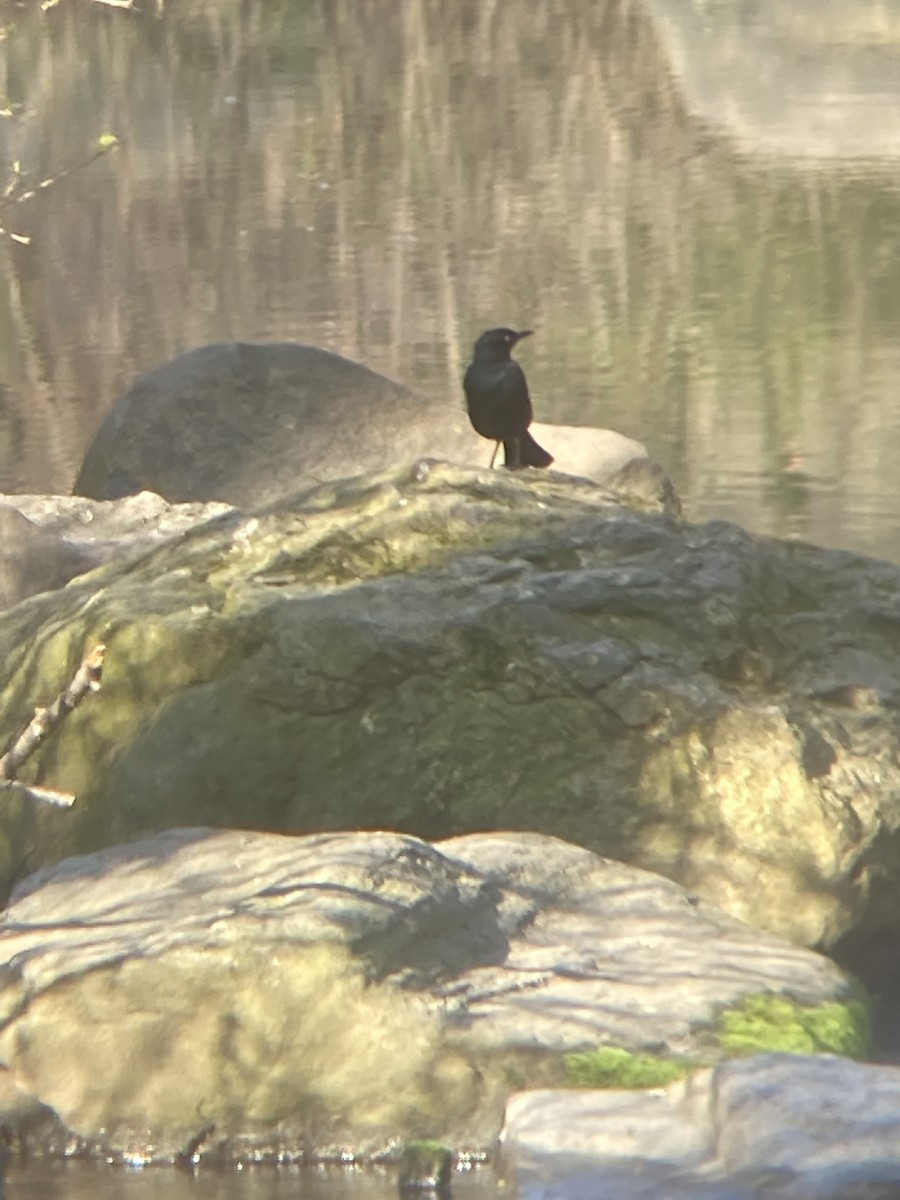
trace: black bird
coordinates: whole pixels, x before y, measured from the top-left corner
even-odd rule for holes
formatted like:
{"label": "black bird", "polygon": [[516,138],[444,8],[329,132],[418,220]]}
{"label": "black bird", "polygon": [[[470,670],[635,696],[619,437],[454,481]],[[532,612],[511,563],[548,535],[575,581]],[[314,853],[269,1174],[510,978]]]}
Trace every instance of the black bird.
{"label": "black bird", "polygon": [[533,409],[524,372],[518,363],[511,359],[511,349],[522,339],[532,334],[531,330],[517,332],[507,328],[498,328],[485,331],[475,343],[472,361],[466,371],[463,383],[470,422],[478,434],[497,443],[491,459],[491,468],[501,441],[504,448],[504,465],[511,470],[528,466],[547,467],[554,461],[552,456],[535,441],[527,430],[533,419]]}

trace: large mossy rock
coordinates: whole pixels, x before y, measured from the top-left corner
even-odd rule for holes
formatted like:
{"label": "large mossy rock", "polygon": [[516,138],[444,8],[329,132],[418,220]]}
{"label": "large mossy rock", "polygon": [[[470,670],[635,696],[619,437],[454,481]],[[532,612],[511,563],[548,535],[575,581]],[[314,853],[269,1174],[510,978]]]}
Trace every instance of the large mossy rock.
{"label": "large mossy rock", "polygon": [[[148,490],[174,501],[218,500],[240,505],[265,503],[326,480],[346,478],[429,456],[470,466],[488,465],[493,445],[474,434],[464,411],[461,385],[446,397],[425,397],[357,363],[315,347],[286,343],[267,344],[225,343],[200,347],[146,373],[118,400],[102,424],[86,454],[74,488],[77,494],[103,500]],[[642,445],[612,430],[535,424],[535,432],[556,458],[556,469],[608,484],[620,476],[631,492],[676,502],[669,483]]]}
{"label": "large mossy rock", "polygon": [[[459,838],[436,845],[389,833],[322,834],[295,839],[248,832],[182,829],[53,866],[29,878],[15,893],[0,931],[0,955],[7,964],[0,978],[0,1123],[42,1151],[74,1148],[141,1161],[193,1157],[271,1157],[381,1150],[398,1139],[435,1137],[459,1147],[492,1148],[511,1088],[567,1083],[572,1057],[589,1058],[599,1044],[652,1054],[652,1062],[680,1073],[731,1055],[732,1026],[752,1015],[757,1045],[779,1045],[787,1025],[820,1030],[807,1049],[865,1050],[865,1010],[851,981],[825,957],[756,931],[708,906],[696,906],[673,882],[538,835],[501,833]],[[767,1004],[777,1019],[760,1018]]]}
{"label": "large mossy rock", "polygon": [[434,838],[475,830],[512,827],[552,833],[616,858],[658,870],[740,917],[808,944],[830,944],[853,926],[896,928],[900,911],[900,775],[896,755],[900,685],[900,570],[860,556],[758,539],[725,522],[694,526],[624,508],[602,488],[538,472],[522,476],[420,463],[413,468],[318,488],[268,511],[228,514],[155,550],[114,562],[0,615],[0,652],[7,667],[0,721],[11,732],[57,693],[92,643],[108,644],[103,691],[86,699],[26,767],[38,782],[78,794],[72,812],[40,812],[26,798],[10,797],[3,814],[0,875],[6,882],[41,862],[176,824],[234,825],[289,832],[387,827]]}

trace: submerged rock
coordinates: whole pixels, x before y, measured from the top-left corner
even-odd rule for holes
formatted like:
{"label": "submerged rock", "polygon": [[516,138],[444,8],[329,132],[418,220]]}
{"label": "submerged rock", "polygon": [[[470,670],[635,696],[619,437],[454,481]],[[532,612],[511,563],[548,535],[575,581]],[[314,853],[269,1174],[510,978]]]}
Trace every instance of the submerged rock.
{"label": "submerged rock", "polygon": [[482,834],[435,845],[388,833],[319,834],[297,839],[252,832],[185,829],[59,864],[32,875],[17,891],[0,926],[0,1062],[5,1070],[0,1123],[42,1150],[81,1148],[138,1162],[370,1152],[409,1138],[436,1138],[452,1146],[492,1147],[510,1088],[570,1082],[566,1055],[608,1045],[696,1065],[730,1054],[728,1020],[755,1002],[757,1043],[779,1046],[783,1028],[759,1020],[761,997],[792,1007],[813,1028],[838,1030],[812,1047],[864,1048],[864,1014],[852,981],[824,957],[751,929],[714,908],[696,905],[672,882],[537,834]]}

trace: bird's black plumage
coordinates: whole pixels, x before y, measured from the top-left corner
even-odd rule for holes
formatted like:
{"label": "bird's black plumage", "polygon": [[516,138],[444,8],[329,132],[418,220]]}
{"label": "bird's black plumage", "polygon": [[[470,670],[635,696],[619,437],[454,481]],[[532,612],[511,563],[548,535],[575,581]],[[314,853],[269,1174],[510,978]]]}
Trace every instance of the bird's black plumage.
{"label": "bird's black plumage", "polygon": [[520,365],[511,359],[511,348],[533,331],[518,332],[505,328],[487,330],[476,340],[472,361],[466,371],[463,382],[469,418],[477,434],[504,445],[504,465],[512,470],[527,466],[548,467],[554,458],[537,443],[528,431],[533,418],[533,409],[525,375]]}

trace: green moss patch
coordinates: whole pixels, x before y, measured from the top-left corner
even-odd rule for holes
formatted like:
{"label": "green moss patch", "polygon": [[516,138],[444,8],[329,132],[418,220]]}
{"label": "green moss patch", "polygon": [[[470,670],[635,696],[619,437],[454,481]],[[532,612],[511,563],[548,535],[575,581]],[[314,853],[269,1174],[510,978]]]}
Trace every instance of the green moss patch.
{"label": "green moss patch", "polygon": [[868,1009],[863,1001],[832,1002],[814,1006],[802,1006],[783,996],[762,994],[747,996],[740,1008],[722,1012],[717,1033],[718,1044],[728,1057],[775,1051],[803,1054],[833,1053],[855,1058],[864,1057],[869,1049],[871,1032]]}
{"label": "green moss patch", "polygon": [[684,1077],[700,1063],[686,1058],[662,1058],[650,1054],[632,1053],[620,1047],[603,1046],[595,1050],[564,1055],[567,1082],[572,1086],[588,1088],[632,1089],[659,1087]]}
{"label": "green moss patch", "polygon": [[425,1139],[407,1142],[402,1149],[400,1156],[398,1182],[401,1194],[408,1192],[436,1191],[440,1193],[449,1190],[451,1176],[452,1158],[450,1148],[439,1142]]}
{"label": "green moss patch", "polygon": [[586,1088],[633,1089],[660,1087],[682,1078],[699,1067],[712,1065],[720,1059],[775,1051],[798,1054],[833,1053],[854,1058],[864,1058],[870,1048],[870,1026],[868,1006],[861,1000],[825,1003],[815,1006],[803,1006],[783,996],[768,994],[746,996],[740,1007],[722,1012],[714,1033],[718,1051],[707,1060],[678,1057],[661,1057],[646,1053],[633,1053],[620,1047],[605,1046],[589,1051],[563,1055],[566,1080],[570,1086]]}

